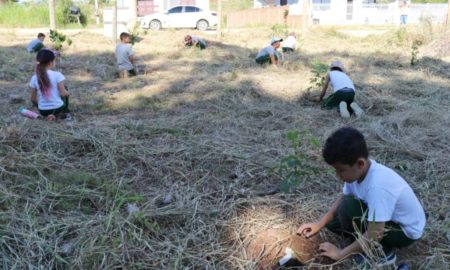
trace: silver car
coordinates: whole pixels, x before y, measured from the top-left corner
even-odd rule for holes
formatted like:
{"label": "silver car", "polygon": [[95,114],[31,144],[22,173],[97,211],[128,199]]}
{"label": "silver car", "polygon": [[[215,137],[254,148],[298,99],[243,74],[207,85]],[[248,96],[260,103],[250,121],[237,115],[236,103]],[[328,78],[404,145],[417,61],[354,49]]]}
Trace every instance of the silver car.
{"label": "silver car", "polygon": [[152,14],[145,16],[140,19],[140,24],[141,28],[149,28],[153,30],[159,30],[162,28],[196,28],[199,30],[207,30],[208,28],[216,26],[218,22],[218,18],[217,13],[209,11],[205,11],[197,7],[193,6],[177,6],[170,9],[163,13]]}

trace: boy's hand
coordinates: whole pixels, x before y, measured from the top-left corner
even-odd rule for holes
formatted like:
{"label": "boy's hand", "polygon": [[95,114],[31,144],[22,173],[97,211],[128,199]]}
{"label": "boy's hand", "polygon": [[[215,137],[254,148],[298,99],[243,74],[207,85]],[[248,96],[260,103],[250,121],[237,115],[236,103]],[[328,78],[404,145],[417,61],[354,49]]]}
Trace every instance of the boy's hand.
{"label": "boy's hand", "polygon": [[320,244],[319,248],[320,254],[320,255],[328,257],[336,261],[342,259],[341,250],[334,245],[328,242],[327,242]]}
{"label": "boy's hand", "polygon": [[309,238],[313,236],[321,230],[321,226],[317,223],[309,223],[301,225],[297,231],[298,236],[299,235],[303,235],[307,238]]}

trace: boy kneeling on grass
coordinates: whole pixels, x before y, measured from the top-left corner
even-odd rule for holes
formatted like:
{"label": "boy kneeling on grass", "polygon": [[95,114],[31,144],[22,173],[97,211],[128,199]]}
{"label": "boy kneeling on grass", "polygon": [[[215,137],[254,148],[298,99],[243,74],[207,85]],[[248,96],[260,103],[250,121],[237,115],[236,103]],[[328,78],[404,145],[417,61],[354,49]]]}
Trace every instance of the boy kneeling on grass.
{"label": "boy kneeling on grass", "polygon": [[283,39],[274,37],[271,41],[270,45],[260,50],[256,56],[256,60],[255,58],[256,63],[261,64],[259,65],[271,64],[275,67],[281,66],[282,60],[282,54],[276,50],[281,47],[281,41],[283,41]]}
{"label": "boy kneeling on grass", "polygon": [[[322,153],[326,162],[334,168],[339,179],[344,182],[343,193],[334,203],[328,211],[318,222],[301,225],[296,233],[310,237],[317,233],[325,226],[332,232],[349,237],[353,243],[341,249],[328,242],[322,243],[319,248],[321,255],[326,256],[334,260],[340,260],[354,254],[359,254],[363,252],[362,246],[356,239],[356,232],[362,233],[366,239],[377,240],[382,245],[386,258],[377,258],[377,266],[389,265],[395,263],[396,257],[394,248],[407,246],[420,239],[423,233],[426,221],[424,211],[413,190],[404,179],[391,169],[368,158],[368,152],[364,136],[356,129],[349,127],[344,127],[336,131],[327,139]],[[367,262],[364,255],[357,255],[355,261],[362,264]]]}
{"label": "boy kneeling on grass", "polygon": [[115,52],[116,60],[119,71],[119,77],[124,78],[135,76],[137,75],[134,65],[135,63],[134,53],[130,41],[131,35],[125,32],[121,32],[120,37],[121,43],[116,46]]}
{"label": "boy kneeling on grass", "polygon": [[201,38],[197,36],[192,36],[188,34],[184,38],[184,46],[187,48],[193,47],[200,48],[200,50],[206,49],[206,41]]}
{"label": "boy kneeling on grass", "polygon": [[339,108],[340,115],[344,118],[349,118],[351,113],[354,112],[357,117],[361,117],[364,113],[363,111],[356,102],[354,102],[355,91],[355,87],[351,79],[346,73],[345,69],[343,65],[340,61],[336,60],[330,64],[329,72],[326,76],[324,85],[318,101],[320,103],[323,99],[330,83],[334,92],[324,100],[322,107],[327,109],[331,109],[337,107]]}

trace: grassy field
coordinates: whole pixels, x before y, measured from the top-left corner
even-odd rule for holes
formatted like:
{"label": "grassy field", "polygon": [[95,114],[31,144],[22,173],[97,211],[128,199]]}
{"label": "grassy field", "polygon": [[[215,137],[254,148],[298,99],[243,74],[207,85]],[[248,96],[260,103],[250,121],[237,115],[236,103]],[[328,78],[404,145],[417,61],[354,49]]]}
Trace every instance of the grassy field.
{"label": "grassy field", "polygon": [[[321,216],[341,192],[341,184],[322,160],[319,149],[307,142],[312,136],[321,144],[333,130],[348,125],[358,128],[366,135],[372,158],[393,168],[407,180],[423,203],[428,219],[425,235],[418,243],[399,251],[398,262],[408,262],[412,269],[448,269],[449,257],[450,198],[448,193],[450,181],[449,112],[450,58],[446,38],[438,30],[418,28],[400,32],[394,28],[386,28],[384,34],[353,38],[349,27],[345,33],[336,28],[315,28],[301,38],[302,46],[297,54],[287,56],[282,69],[260,68],[253,62],[257,50],[267,44],[272,30],[261,28],[233,30],[225,33],[222,42],[215,41],[215,36],[197,32],[207,40],[209,47],[204,51],[184,49],[180,44],[186,31],[149,32],[135,47],[142,75],[122,81],[116,79],[112,42],[100,35],[82,33],[70,35],[74,43],[62,52],[60,67],[70,91],[74,121],[69,123],[27,119],[17,114],[20,106],[30,107],[27,84],[33,73],[33,56],[25,52],[26,43],[34,37],[4,32],[0,43],[0,235],[1,266],[6,269],[256,269],[256,264],[246,259],[244,249],[258,232],[271,228],[281,228],[293,232],[302,222],[311,221]],[[341,119],[336,111],[324,111],[314,102],[320,90],[311,87],[311,64],[315,61],[329,62],[340,58],[348,69],[358,90],[356,98],[367,114],[361,119]],[[289,193],[264,194],[282,181],[273,171],[282,159],[293,151],[285,137],[289,131],[301,131],[301,150],[315,170]],[[414,39],[422,40],[416,65],[411,66],[411,44]],[[353,267],[349,262],[337,262],[332,269],[349,269]],[[324,230],[320,237],[332,241],[338,240]]]}

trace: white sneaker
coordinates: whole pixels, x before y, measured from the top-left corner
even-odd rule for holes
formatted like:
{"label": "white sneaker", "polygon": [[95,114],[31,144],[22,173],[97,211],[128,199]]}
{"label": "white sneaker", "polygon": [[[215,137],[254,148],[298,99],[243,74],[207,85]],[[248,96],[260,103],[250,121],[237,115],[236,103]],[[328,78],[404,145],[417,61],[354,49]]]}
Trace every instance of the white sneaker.
{"label": "white sneaker", "polygon": [[350,116],[350,114],[347,108],[347,103],[345,101],[341,101],[339,105],[339,110],[341,117],[345,118],[349,118]]}
{"label": "white sneaker", "polygon": [[353,110],[357,118],[361,118],[364,114],[364,112],[361,108],[356,102],[352,102],[350,105],[350,106]]}

